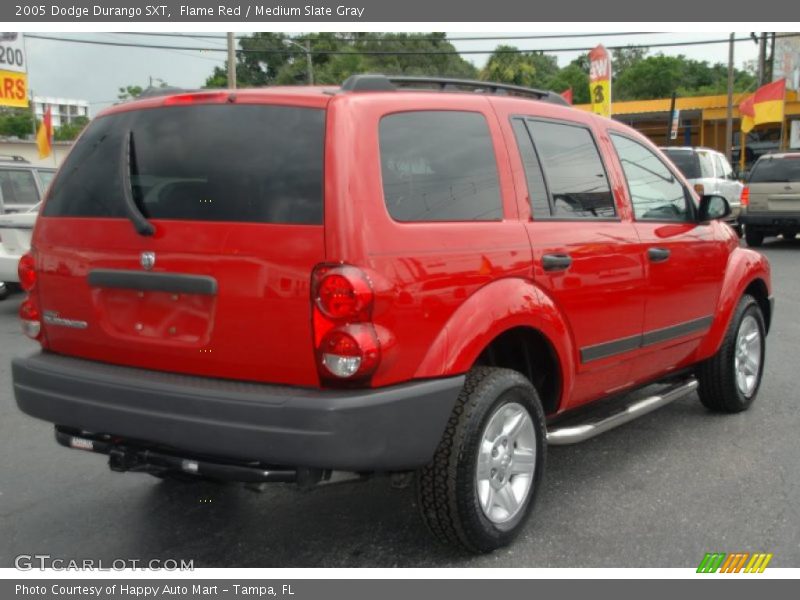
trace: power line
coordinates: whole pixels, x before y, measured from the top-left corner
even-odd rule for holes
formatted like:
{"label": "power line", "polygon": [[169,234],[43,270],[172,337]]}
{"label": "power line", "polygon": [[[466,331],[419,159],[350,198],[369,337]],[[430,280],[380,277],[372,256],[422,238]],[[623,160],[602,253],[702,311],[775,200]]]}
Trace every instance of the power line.
{"label": "power line", "polygon": [[[506,49],[482,50],[446,50],[440,51],[418,50],[399,51],[377,50],[311,50],[311,54],[318,55],[380,55],[403,56],[422,56],[480,54],[515,54],[555,52],[583,52],[590,51],[593,47],[570,47],[566,48]],[[26,38],[73,43],[161,50],[175,50],[209,52],[226,52],[226,48],[216,47],[196,47],[140,44],[134,43],[101,41],[26,34]],[[615,46],[607,46],[611,50],[663,48],[670,47],[681,47],[729,43],[730,38],[679,42],[668,42],[652,44],[635,44]],[[257,53],[262,54],[284,54],[294,52],[289,48],[277,50],[273,49],[260,50],[252,49],[236,49],[237,54]],[[775,35],[776,38],[793,37],[800,37],[799,33]],[[736,42],[751,41],[749,37],[743,37],[732,40]]]}
{"label": "power line", "polygon": [[[607,37],[666,34],[670,32],[609,32],[607,33],[590,33],[556,34],[489,36],[484,37],[478,36],[463,37],[459,36],[433,37],[422,37],[396,38],[391,39],[361,36],[335,37],[339,41],[388,42],[398,43],[427,41],[431,42],[440,41],[486,41],[509,40],[561,39],[595,37]],[[183,38],[209,39],[226,40],[225,36],[200,34],[176,34],[160,32],[114,32],[120,35],[149,36]],[[307,37],[288,38],[288,36],[283,39],[291,39],[295,41],[317,41],[321,38]],[[248,38],[237,37],[239,40]]]}

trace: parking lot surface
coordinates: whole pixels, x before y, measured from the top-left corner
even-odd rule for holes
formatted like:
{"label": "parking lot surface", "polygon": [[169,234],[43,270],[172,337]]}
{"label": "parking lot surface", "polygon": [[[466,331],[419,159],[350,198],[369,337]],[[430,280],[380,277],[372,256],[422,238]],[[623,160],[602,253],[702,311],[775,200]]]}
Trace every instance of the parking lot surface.
{"label": "parking lot surface", "polygon": [[516,544],[487,556],[471,557],[442,546],[429,537],[416,513],[413,488],[395,490],[385,478],[300,491],[292,486],[275,484],[258,493],[235,485],[163,482],[148,475],[109,472],[103,457],[56,446],[51,425],[28,417],[17,409],[11,388],[10,360],[35,350],[37,346],[20,333],[16,315],[21,294],[0,303],[0,567],[10,567],[19,554],[46,554],[63,559],[193,559],[195,567],[696,567],[706,552],[773,552],[771,567],[800,567],[800,359],[800,241],[769,240],[762,249],[772,262],[776,311],[767,345],[766,371],[758,400],[749,412],[724,417],[706,412],[694,394],[582,445],[550,448],[544,485],[531,520]]}

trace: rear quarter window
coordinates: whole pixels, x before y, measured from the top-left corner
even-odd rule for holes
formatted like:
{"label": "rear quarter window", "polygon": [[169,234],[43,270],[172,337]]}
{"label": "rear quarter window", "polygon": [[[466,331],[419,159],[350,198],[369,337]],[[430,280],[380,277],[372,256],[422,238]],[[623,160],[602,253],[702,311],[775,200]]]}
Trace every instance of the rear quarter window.
{"label": "rear quarter window", "polygon": [[323,214],[324,110],[282,106],[209,104],[203,105],[166,107],[118,113],[97,119],[92,123],[68,157],[51,189],[44,211],[44,216],[95,217],[124,217],[124,208],[120,174],[123,167],[123,146],[132,132],[130,171],[133,196],[145,217],[156,219],[277,223],[322,224]]}
{"label": "rear quarter window", "polygon": [[382,118],[379,128],[381,169],[384,197],[388,212],[395,220],[404,222],[427,221],[489,221],[502,219],[503,214],[496,159],[488,125],[483,115],[478,113],[450,111],[415,111],[388,115]]}
{"label": "rear quarter window", "polygon": [[697,153],[691,150],[661,149],[664,153],[687,179],[697,179],[701,178],[700,163]]}

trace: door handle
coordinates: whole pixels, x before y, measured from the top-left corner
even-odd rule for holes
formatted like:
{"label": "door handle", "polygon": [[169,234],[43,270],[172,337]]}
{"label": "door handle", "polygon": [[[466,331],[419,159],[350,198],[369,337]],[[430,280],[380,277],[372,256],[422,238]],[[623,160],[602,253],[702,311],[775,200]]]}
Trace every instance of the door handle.
{"label": "door handle", "polygon": [[647,250],[648,257],[651,262],[663,262],[669,259],[670,254],[670,250],[665,248],[660,248],[654,247]]}
{"label": "door handle", "polygon": [[572,260],[571,256],[564,254],[547,254],[542,256],[542,263],[544,271],[562,271],[567,269],[571,266]]}

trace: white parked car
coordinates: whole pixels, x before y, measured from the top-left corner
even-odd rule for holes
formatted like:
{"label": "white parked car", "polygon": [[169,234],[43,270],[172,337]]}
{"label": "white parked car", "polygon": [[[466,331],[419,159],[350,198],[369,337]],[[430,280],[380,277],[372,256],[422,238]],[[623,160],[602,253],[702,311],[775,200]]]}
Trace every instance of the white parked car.
{"label": "white parked car", "polygon": [[31,235],[38,213],[39,205],[36,205],[27,212],[0,215],[0,300],[8,296],[8,288],[5,284],[9,282],[18,282],[17,268],[20,257],[30,249]]}
{"label": "white parked car", "polygon": [[662,147],[661,149],[683,174],[699,195],[720,195],[726,198],[731,208],[731,214],[726,221],[737,229],[741,235],[738,219],[741,208],[740,198],[744,185],[737,180],[727,159],[723,154],[713,149],[700,147]]}

